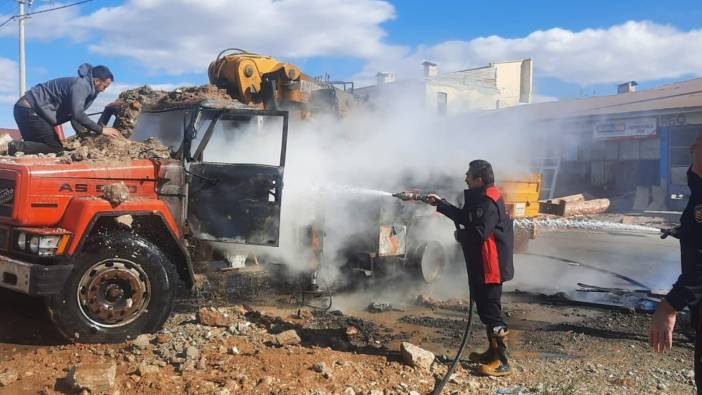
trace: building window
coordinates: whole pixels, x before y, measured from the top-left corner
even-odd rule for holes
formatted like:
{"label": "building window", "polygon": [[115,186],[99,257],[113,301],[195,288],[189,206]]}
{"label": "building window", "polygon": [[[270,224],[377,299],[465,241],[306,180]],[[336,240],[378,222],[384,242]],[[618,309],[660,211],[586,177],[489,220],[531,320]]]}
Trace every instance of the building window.
{"label": "building window", "polygon": [[437,104],[438,114],[441,115],[445,115],[447,112],[448,103],[447,94],[446,92],[438,92],[437,95]]}

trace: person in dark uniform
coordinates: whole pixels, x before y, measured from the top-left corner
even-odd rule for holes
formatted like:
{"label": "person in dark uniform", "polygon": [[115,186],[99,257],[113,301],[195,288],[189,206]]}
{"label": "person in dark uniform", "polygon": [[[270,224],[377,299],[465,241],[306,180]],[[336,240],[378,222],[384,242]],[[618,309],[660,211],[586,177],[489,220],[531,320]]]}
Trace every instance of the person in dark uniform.
{"label": "person in dark uniform", "polygon": [[679,227],[675,229],[674,236],[680,239],[681,259],[681,274],[666,297],[659,303],[653,315],[649,330],[649,342],[655,351],[662,352],[672,347],[672,333],[675,325],[677,312],[688,306],[691,310],[696,330],[695,357],[694,361],[695,379],[697,387],[697,394],[702,394],[702,316],[701,311],[702,303],[702,134],[697,137],[690,149],[693,158],[693,162],[687,172],[688,185],[691,192],[687,205],[681,216]]}
{"label": "person in dark uniform", "polygon": [[3,141],[0,145],[0,154],[8,154],[13,155],[17,152],[22,152],[26,154],[55,153],[63,151],[61,139],[55,130],[56,126],[70,121],[78,134],[100,134],[114,138],[123,137],[118,130],[101,125],[91,120],[85,112],[99,94],[109,87],[115,78],[107,66],[99,66],[93,67],[87,63],[79,66],[77,76],[54,79],[34,86],[21,97],[14,106],[14,116],[22,137],[22,141]]}
{"label": "person in dark uniform", "polygon": [[508,360],[507,349],[508,328],[502,313],[501,299],[503,283],[513,278],[513,248],[514,240],[512,219],[507,215],[503,199],[500,192],[494,185],[494,176],[491,164],[483,159],[470,162],[465,181],[470,189],[464,191],[464,204],[462,208],[457,208],[436,194],[428,194],[428,203],[437,207],[437,211],[452,219],[460,229],[456,231],[456,239],[461,243],[470,276],[470,291],[474,298],[480,319],[485,324],[489,346],[488,350],[482,353],[471,353],[469,357],[472,361],[480,363],[478,372],[491,376],[506,376],[512,373]]}

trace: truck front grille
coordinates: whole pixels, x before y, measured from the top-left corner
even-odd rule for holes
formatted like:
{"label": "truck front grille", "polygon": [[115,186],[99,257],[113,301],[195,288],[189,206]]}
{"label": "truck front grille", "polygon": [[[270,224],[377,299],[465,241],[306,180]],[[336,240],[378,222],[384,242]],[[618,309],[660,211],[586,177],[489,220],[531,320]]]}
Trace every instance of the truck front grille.
{"label": "truck front grille", "polygon": [[16,185],[16,181],[7,179],[0,179],[0,216],[7,217],[11,217],[13,213],[14,203],[15,199]]}

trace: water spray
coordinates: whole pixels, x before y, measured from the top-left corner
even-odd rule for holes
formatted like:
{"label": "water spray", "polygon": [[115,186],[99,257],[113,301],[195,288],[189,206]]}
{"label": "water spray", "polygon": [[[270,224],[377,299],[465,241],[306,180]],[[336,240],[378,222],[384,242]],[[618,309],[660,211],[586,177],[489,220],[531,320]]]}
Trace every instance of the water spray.
{"label": "water spray", "polygon": [[552,231],[574,230],[587,231],[608,231],[645,234],[660,234],[662,230],[658,228],[646,226],[625,224],[601,221],[577,220],[562,218],[546,219],[524,218],[514,219],[514,226],[520,228],[531,231],[535,230]]}
{"label": "water spray", "polygon": [[387,197],[392,196],[392,193],[385,191],[368,188],[350,186],[348,185],[326,184],[324,185],[318,185],[311,187],[312,190],[320,194],[331,195],[361,195],[368,196]]}

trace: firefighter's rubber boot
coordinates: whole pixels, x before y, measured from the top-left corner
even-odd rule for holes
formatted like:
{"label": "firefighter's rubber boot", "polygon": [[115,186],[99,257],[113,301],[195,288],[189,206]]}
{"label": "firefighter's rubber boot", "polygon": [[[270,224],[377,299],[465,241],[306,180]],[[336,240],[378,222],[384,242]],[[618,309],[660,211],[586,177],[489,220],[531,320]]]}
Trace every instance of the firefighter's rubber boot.
{"label": "firefighter's rubber boot", "polygon": [[490,344],[492,349],[494,350],[494,355],[493,359],[486,363],[480,364],[478,370],[480,374],[488,376],[498,377],[507,376],[512,374],[512,370],[509,365],[507,353],[508,330],[502,326],[494,330]]}
{"label": "firefighter's rubber boot", "polygon": [[494,350],[492,346],[493,329],[487,326],[486,332],[488,343],[487,350],[481,353],[475,352],[471,352],[469,355],[469,361],[477,363],[484,364],[494,359]]}

